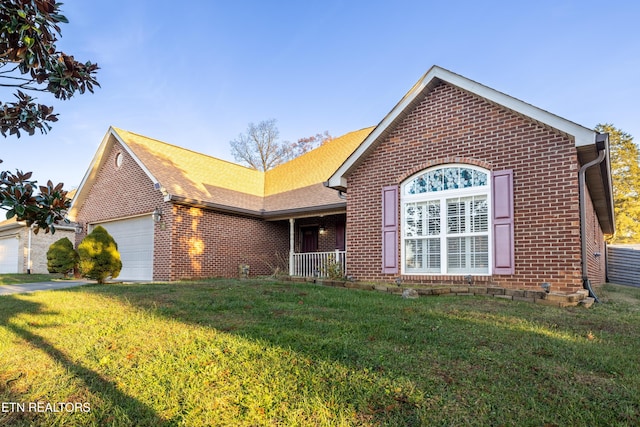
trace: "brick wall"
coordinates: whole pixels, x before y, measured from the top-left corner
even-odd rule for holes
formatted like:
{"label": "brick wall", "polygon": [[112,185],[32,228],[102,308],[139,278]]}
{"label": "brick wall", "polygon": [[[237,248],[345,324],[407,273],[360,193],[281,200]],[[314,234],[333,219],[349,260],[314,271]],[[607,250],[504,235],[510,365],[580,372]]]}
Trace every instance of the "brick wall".
{"label": "brick wall", "polygon": [[606,283],[606,261],[605,252],[604,235],[598,221],[596,213],[589,192],[585,189],[586,222],[587,264],[587,273],[590,281],[593,285]]}
{"label": "brick wall", "polygon": [[[18,269],[20,273],[27,273],[30,268],[33,274],[48,274],[46,254],[51,244],[60,239],[67,237],[73,244],[75,237],[75,231],[57,228],[56,234],[46,233],[41,229],[37,235],[31,231],[31,242],[29,242],[29,229],[26,225],[0,232],[0,237],[9,237],[18,239]],[[29,265],[29,257],[31,262],[31,268]]]}
{"label": "brick wall", "polygon": [[[31,273],[36,274],[48,274],[47,259],[47,253],[51,244],[58,240],[67,237],[73,244],[75,237],[75,231],[69,230],[57,229],[56,234],[46,233],[41,229],[38,234],[31,234]],[[22,240],[25,253],[23,259],[23,272],[26,273],[29,267],[28,264],[28,228],[24,227],[22,231]]]}
{"label": "brick wall", "polygon": [[199,277],[238,277],[238,264],[248,264],[250,268],[250,275],[267,275],[272,273],[269,264],[273,264],[276,253],[287,259],[289,246],[289,221],[268,222],[258,218],[243,217],[189,206],[173,205],[173,222],[171,267],[172,269],[171,280]]}
{"label": "brick wall", "polygon": [[[358,280],[392,281],[396,277],[381,273],[381,190],[383,186],[398,185],[413,173],[434,165],[454,162],[474,164],[495,171],[509,169],[514,171],[515,243],[515,274],[473,278],[479,281],[511,288],[538,289],[541,282],[551,282],[555,291],[569,291],[581,288],[578,183],[577,155],[573,141],[565,136],[454,87],[442,83],[420,101],[415,108],[360,165],[348,178],[347,228],[348,272]],[[404,278],[425,283],[464,282],[464,277],[418,276]]]}
{"label": "brick wall", "polygon": [[[76,235],[76,246],[86,236],[87,224],[153,212],[157,208],[162,210],[162,220],[154,226],[154,280],[174,280],[199,277],[237,277],[239,263],[250,264],[251,275],[271,274],[268,264],[272,264],[276,251],[286,259],[288,252],[288,221],[268,222],[259,219],[232,215],[165,202],[160,191],[155,189],[151,180],[119,143],[115,142],[113,148],[105,154],[105,162],[99,171],[85,202],[78,212],[77,221],[84,225],[84,233]],[[116,167],[116,156],[120,153],[123,157],[122,166]]]}
{"label": "brick wall", "polygon": [[[104,153],[105,161],[97,173],[96,178],[83,205],[79,209],[75,220],[83,226],[83,232],[76,235],[75,241],[76,247],[87,234],[87,225],[108,220],[122,218],[151,213],[157,208],[161,208],[163,212],[163,222],[154,226],[154,280],[169,280],[169,261],[171,247],[166,243],[170,241],[171,205],[164,202],[161,192],[154,188],[154,183],[127,152],[117,140],[110,151]],[[123,156],[121,166],[116,166],[116,157],[119,153]]]}
{"label": "brick wall", "polygon": [[[97,174],[96,179],[84,203],[80,208],[77,215],[77,221],[84,224],[88,221],[94,223],[112,219],[138,215],[153,212],[156,207],[164,205],[163,197],[160,191],[155,189],[153,182],[119,143],[115,142],[112,150],[105,154],[105,161]],[[117,168],[115,158],[119,152],[123,157],[122,165]]]}

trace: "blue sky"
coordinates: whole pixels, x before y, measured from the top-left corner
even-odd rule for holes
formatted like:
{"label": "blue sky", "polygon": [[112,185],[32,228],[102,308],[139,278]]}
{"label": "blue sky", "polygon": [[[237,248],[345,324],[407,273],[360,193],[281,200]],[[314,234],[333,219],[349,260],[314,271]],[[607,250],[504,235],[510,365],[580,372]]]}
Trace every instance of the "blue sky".
{"label": "blue sky", "polygon": [[[247,129],[248,123],[276,118],[282,140],[292,141],[327,130],[334,136],[377,124],[430,67],[435,64],[587,127],[609,122],[640,140],[640,31],[640,3],[614,0],[608,2],[548,0],[530,2],[508,1],[346,1],[331,0],[315,1],[115,0],[105,1],[65,0],[62,10],[71,23],[63,25],[58,47],[82,61],[97,62],[101,68],[97,77],[102,87],[95,92],[65,101],[50,100],[46,95],[38,95],[39,100],[53,104],[60,118],[49,135],[0,138],[1,169],[32,171],[38,181],[64,182],[69,189],[79,185],[107,129],[111,125],[231,161],[229,142]],[[13,96],[2,88],[0,98],[6,102]]]}

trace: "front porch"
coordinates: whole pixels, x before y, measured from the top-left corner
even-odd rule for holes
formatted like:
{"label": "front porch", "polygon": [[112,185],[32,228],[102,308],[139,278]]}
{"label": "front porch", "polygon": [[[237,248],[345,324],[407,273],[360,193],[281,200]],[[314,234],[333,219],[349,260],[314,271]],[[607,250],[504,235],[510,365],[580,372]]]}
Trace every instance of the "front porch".
{"label": "front porch", "polygon": [[293,277],[306,277],[339,279],[345,276],[346,268],[346,251],[336,250],[332,252],[318,252],[296,253],[291,253],[290,258],[290,269],[289,274]]}
{"label": "front porch", "polygon": [[289,275],[293,277],[341,279],[346,276],[345,213],[324,216],[289,219],[290,248],[289,253]]}

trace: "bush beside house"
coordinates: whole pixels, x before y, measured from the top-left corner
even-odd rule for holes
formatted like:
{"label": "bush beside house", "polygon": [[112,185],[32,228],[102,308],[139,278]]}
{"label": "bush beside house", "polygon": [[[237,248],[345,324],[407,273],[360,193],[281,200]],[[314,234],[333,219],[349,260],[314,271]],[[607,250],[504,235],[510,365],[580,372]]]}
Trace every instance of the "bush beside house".
{"label": "bush beside house", "polygon": [[107,277],[117,278],[122,268],[122,264],[117,244],[111,235],[102,226],[97,226],[90,234],[85,237],[78,247],[79,261],[80,272],[84,277],[98,281],[98,283],[103,283]]}
{"label": "bush beside house", "polygon": [[79,259],[78,254],[74,248],[73,243],[66,237],[61,239],[60,239],[51,244],[47,253],[47,268],[50,273],[58,273],[66,275],[75,270],[78,264]]}

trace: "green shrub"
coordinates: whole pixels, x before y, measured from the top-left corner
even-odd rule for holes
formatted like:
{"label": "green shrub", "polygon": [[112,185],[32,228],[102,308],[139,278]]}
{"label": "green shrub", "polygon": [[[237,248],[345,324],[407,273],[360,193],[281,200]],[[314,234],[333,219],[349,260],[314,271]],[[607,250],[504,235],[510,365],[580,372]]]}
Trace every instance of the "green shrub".
{"label": "green shrub", "polygon": [[79,259],[78,254],[74,248],[72,242],[67,237],[60,239],[51,244],[47,252],[47,268],[50,273],[60,273],[66,275],[76,267]]}
{"label": "green shrub", "polygon": [[326,264],[322,266],[321,271],[324,277],[326,277],[332,280],[341,280],[344,276],[342,265],[336,258],[333,254],[329,256]]}
{"label": "green shrub", "polygon": [[107,277],[116,278],[120,273],[122,266],[117,244],[111,235],[101,226],[97,226],[90,234],[85,237],[78,247],[80,272],[84,277],[98,281],[98,283],[103,283]]}

